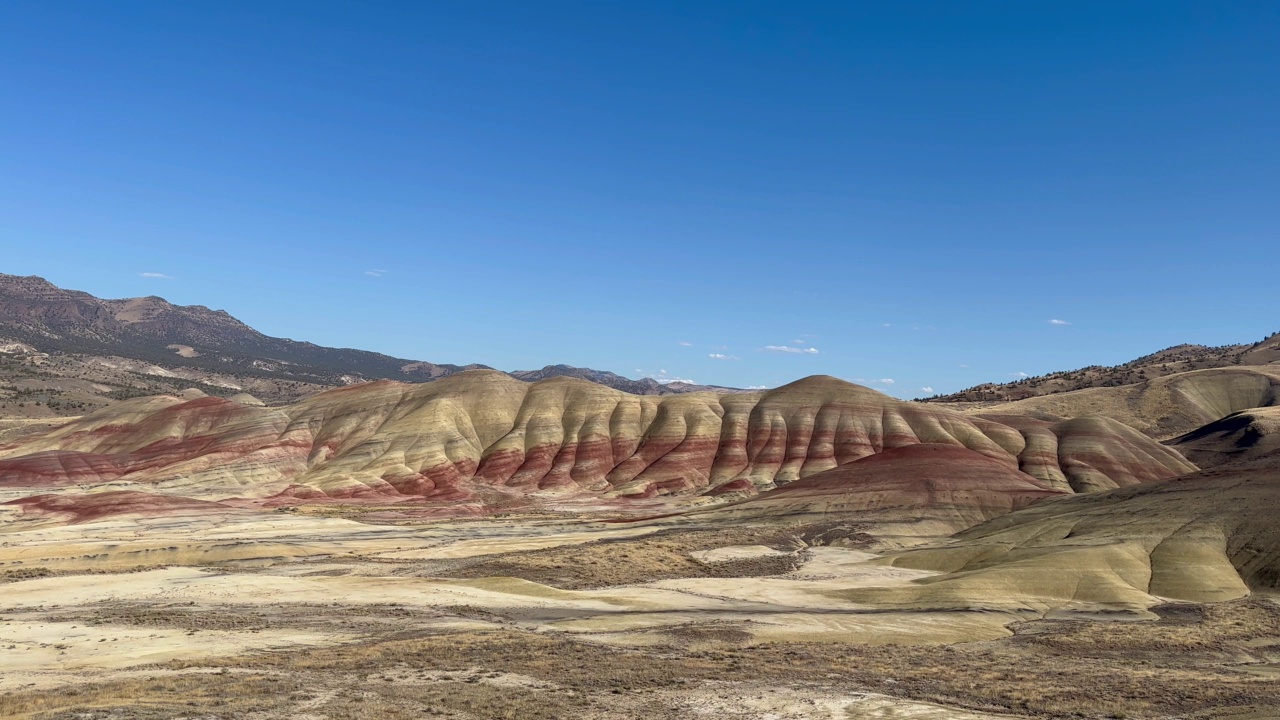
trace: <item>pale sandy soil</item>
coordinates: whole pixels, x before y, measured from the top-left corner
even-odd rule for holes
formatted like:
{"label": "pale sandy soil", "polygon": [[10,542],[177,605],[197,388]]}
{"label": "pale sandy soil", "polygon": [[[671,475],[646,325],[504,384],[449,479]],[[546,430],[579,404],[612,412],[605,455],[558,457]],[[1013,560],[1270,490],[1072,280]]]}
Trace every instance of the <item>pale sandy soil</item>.
{"label": "pale sandy soil", "polygon": [[471,557],[480,555],[560,547],[609,538],[622,538],[643,536],[658,531],[659,526],[625,527],[576,532],[561,532],[542,535],[531,534],[512,537],[502,537],[454,540],[442,545],[413,550],[381,553],[380,558],[410,560],[417,559],[449,559]]}
{"label": "pale sandy soil", "polygon": [[[934,571],[891,566],[874,553],[843,547],[787,545],[762,528],[724,530],[664,520],[646,524],[587,522],[550,516],[381,526],[340,517],[243,510],[216,514],[120,517],[78,525],[0,512],[0,715],[51,720],[174,717],[166,711],[125,710],[137,692],[157,703],[197,703],[199,717],[307,718],[412,717],[429,695],[465,691],[495,707],[542,708],[536,716],[449,711],[450,718],[556,717],[557,701],[583,719],[669,717],[786,720],[797,718],[960,720],[1053,716],[1013,713],[1017,701],[1039,701],[1035,690],[997,696],[1007,714],[989,714],[987,683],[1016,683],[1019,659],[1001,654],[1034,647],[1012,632],[1039,614],[903,607],[850,598],[905,598],[904,592],[942,578]],[[505,562],[515,575],[530,554],[553,553],[552,563],[669,561],[672,546],[696,567],[744,569],[741,574],[648,575],[644,580],[564,588],[511,576],[449,577],[449,572],[468,563]],[[1261,631],[1243,646],[1251,678],[1274,671],[1275,634]],[[989,667],[971,683],[951,678],[944,693],[928,685],[933,676],[965,678],[963,662],[911,678],[920,663],[961,656],[973,667]],[[1211,688],[1226,676],[1185,674],[1175,668],[1162,682]],[[593,685],[601,661],[621,663],[606,685]],[[254,693],[217,711],[210,697]],[[1111,689],[1146,703],[1139,685]],[[66,714],[93,699],[101,714]],[[970,694],[968,709],[927,703],[948,701]],[[1087,663],[1070,667],[1111,676]],[[791,661],[804,675],[787,674]],[[183,693],[211,693],[189,701]]]}
{"label": "pale sandy soil", "polygon": [[719,683],[710,686],[696,697],[688,697],[688,693],[667,693],[663,699],[680,713],[681,718],[768,718],[772,720],[994,720],[1003,716],[959,710],[926,703],[912,702],[873,693],[836,693],[784,687],[767,688],[747,687],[732,683]]}
{"label": "pale sandy soil", "polygon": [[[594,642],[632,647],[670,641],[687,627],[722,626],[735,628],[760,641],[819,640],[825,642],[949,642],[1006,636],[1011,616],[871,612],[830,595],[833,590],[900,585],[931,573],[869,564],[875,555],[845,548],[812,547],[800,569],[781,576],[668,580],[592,590],[564,590],[512,577],[456,579],[400,574],[420,566],[496,553],[566,547],[585,542],[648,536],[663,526],[544,521],[515,523],[501,521],[441,522],[417,527],[369,525],[347,519],[239,510],[219,515],[126,516],[69,526],[52,519],[21,518],[11,511],[0,517],[0,570],[10,581],[0,583],[0,692],[130,677],[138,668],[175,659],[196,660],[263,652],[332,647],[378,636],[388,629],[372,618],[393,609],[413,616],[398,622],[398,629],[433,630],[511,626],[536,632],[562,632]],[[834,696],[780,689],[730,708],[711,696],[693,695],[671,701],[687,710],[689,717],[943,717],[932,709],[864,695]],[[203,629],[148,618],[220,613],[282,618],[240,628]],[[698,553],[709,564],[786,553],[763,546],[731,546]],[[358,613],[358,622],[326,621],[326,615]],[[451,612],[461,606],[483,617],[464,618]]]}
{"label": "pale sandy soil", "polygon": [[262,630],[250,633],[219,631],[190,631],[166,628],[137,628],[7,619],[0,622],[0,692],[25,687],[47,687],[83,681],[106,672],[175,659],[209,658],[262,650],[299,649],[352,641],[354,635],[286,630]]}
{"label": "pale sandy soil", "polygon": [[[873,612],[832,596],[831,591],[868,587],[891,587],[932,573],[868,564],[869,554],[840,548],[814,548],[820,572],[761,578],[697,578],[583,591],[563,590],[517,578],[501,577],[467,580],[326,573],[347,568],[343,564],[311,563],[297,556],[260,568],[262,558],[254,558],[253,572],[191,567],[177,567],[93,576],[67,575],[0,584],[0,607],[7,611],[89,606],[95,603],[194,603],[204,608],[225,603],[265,606],[281,603],[320,604],[337,600],[344,606],[397,605],[424,609],[472,606],[517,619],[523,627],[590,634],[618,642],[653,642],[653,629],[702,622],[754,622],[751,632],[765,638],[882,642],[948,642],[1004,636],[1012,616]],[[30,548],[17,547],[0,547],[0,558],[19,554],[34,563]],[[365,536],[356,545],[367,553],[378,544]],[[303,547],[285,541],[278,533],[264,533],[276,544]],[[646,632],[627,641],[616,634],[633,629]],[[379,555],[357,556],[356,564],[377,563]],[[444,557],[458,556],[447,544],[439,550]],[[407,539],[385,540],[403,546]]]}
{"label": "pale sandy soil", "polygon": [[708,563],[782,555],[788,553],[762,545],[750,545],[748,546],[731,546],[691,552],[690,556],[697,560]]}

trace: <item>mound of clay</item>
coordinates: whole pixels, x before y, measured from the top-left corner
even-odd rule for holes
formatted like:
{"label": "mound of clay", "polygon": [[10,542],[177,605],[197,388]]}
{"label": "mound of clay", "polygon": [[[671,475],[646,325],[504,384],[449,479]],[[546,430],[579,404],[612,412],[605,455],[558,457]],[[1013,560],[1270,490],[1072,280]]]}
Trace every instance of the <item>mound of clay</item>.
{"label": "mound of clay", "polygon": [[766,392],[637,396],[580,380],[558,378],[530,384],[493,371],[469,371],[423,385],[379,381],[324,392],[287,407],[255,407],[210,396],[185,402],[173,397],[125,402],[0,449],[0,487],[52,487],[117,480],[152,484],[164,492],[208,499],[255,498],[268,504],[319,501],[473,500],[479,497],[582,494],[614,498],[696,495],[728,488],[747,494],[818,474],[888,450],[924,443],[952,446],[1020,470],[1060,491],[1103,489],[1184,474],[1196,470],[1177,453],[1115,422],[1087,419],[1045,427],[1021,427],[956,413],[939,406],[902,402],[872,390],[828,377],[812,377]]}
{"label": "mound of clay", "polygon": [[25,497],[2,504],[20,507],[26,515],[54,517],[70,524],[82,523],[124,515],[131,515],[147,517],[195,512],[205,514],[215,512],[236,512],[235,510],[216,503],[187,498],[134,491],[112,491],[84,494],[48,494]]}
{"label": "mound of clay", "polygon": [[997,518],[963,533],[943,546],[904,552],[884,561],[897,566],[948,573],[916,582],[915,586],[848,594],[849,599],[873,600],[914,608],[930,608],[1139,611],[1169,599],[1202,602],[1220,601],[1242,597],[1254,589],[1280,589],[1280,456],[1274,455],[1170,480],[1101,493],[1063,497]]}
{"label": "mound of clay", "polygon": [[259,398],[247,393],[237,393],[229,397],[228,400],[244,405],[256,406],[260,407],[266,405]]}
{"label": "mound of clay", "polygon": [[1027,448],[1019,455],[1021,469],[1030,475],[1051,482],[1057,488],[1074,492],[1094,492],[1159,480],[1190,472],[1186,459],[1179,453],[1159,453],[1149,437],[1114,419],[1097,416],[1089,416],[1052,422],[1025,416],[990,416],[1022,432],[1027,441]]}
{"label": "mound of clay", "polygon": [[858,522],[876,523],[876,536],[943,537],[1042,500],[1070,492],[1021,472],[1013,462],[998,460],[958,446],[935,444],[917,444],[888,450],[800,480],[710,514],[725,517],[813,520],[821,516],[856,518]]}
{"label": "mound of clay", "polygon": [[1231,462],[1250,459],[1280,453],[1280,407],[1258,408],[1233,414],[1204,426],[1173,440],[1169,444],[1200,466],[1208,468]]}

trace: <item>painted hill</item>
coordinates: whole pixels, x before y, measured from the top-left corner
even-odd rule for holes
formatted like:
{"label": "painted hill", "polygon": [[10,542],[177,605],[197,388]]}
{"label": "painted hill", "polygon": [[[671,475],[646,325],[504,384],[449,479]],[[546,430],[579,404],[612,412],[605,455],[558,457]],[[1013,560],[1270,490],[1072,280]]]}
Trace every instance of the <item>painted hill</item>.
{"label": "painted hill", "polygon": [[944,537],[1044,499],[1072,493],[1069,487],[1033,477],[1010,464],[958,445],[923,443],[886,450],[782,486],[745,501],[702,513],[707,517],[738,522],[749,520],[800,523],[834,521],[854,522],[862,535],[873,535],[882,545],[899,546],[930,538]]}
{"label": "painted hill", "polygon": [[27,516],[51,519],[57,523],[74,524],[84,523],[105,519],[119,519],[123,517],[150,517],[183,514],[207,517],[213,514],[235,513],[235,509],[216,503],[175,496],[136,491],[106,491],[86,494],[46,494],[23,497],[4,504],[22,509]]}
{"label": "painted hill", "polygon": [[900,604],[917,609],[937,608],[1114,611],[1141,611],[1170,599],[1199,602],[1221,601],[1245,596],[1252,591],[1280,589],[1280,456],[1274,453],[1167,481],[1128,487],[1104,493],[1063,497],[998,518],[963,533],[942,546],[904,552],[885,559],[890,565],[947,572],[915,583],[914,587],[849,594],[849,599]]}
{"label": "painted hill", "polygon": [[1016,477],[1026,490],[1066,493],[1109,488],[1177,476],[1196,469],[1177,453],[1116,422],[1097,419],[1023,428],[896,399],[834,378],[817,376],[764,392],[636,396],[580,380],[558,378],[529,384],[495,371],[467,371],[426,385],[381,381],[327,391],[287,407],[261,407],[210,397],[187,400],[166,396],[131,400],[0,448],[0,487],[38,490],[76,485],[151,491],[204,500],[276,505],[315,502],[405,502],[467,505],[480,513],[514,501],[596,497],[619,502],[665,495],[750,494],[836,469],[885,451],[923,444],[963,450],[966,461],[1003,469],[996,476]]}
{"label": "painted hill", "polygon": [[1168,443],[1186,457],[1205,468],[1271,455],[1280,457],[1280,407],[1264,407],[1234,413],[1173,440]]}
{"label": "painted hill", "polygon": [[874,527],[874,536],[904,544],[920,539],[946,536],[1050,497],[1096,491],[1156,481],[1189,471],[1189,464],[1177,453],[1161,448],[1144,435],[1116,421],[1097,417],[1050,423],[1022,416],[999,418],[1003,425],[1017,430],[1026,442],[1014,465],[955,444],[920,443],[889,449],[767,491],[752,499],[712,512],[718,518],[810,521],[839,518]]}

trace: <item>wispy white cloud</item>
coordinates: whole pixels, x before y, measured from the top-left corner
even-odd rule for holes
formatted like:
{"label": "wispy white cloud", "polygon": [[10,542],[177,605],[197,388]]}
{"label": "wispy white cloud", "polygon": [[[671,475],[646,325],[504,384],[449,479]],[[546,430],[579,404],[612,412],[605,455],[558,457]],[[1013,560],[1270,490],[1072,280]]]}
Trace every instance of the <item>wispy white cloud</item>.
{"label": "wispy white cloud", "polygon": [[678,345],[685,347],[692,347],[693,343],[686,341],[678,341]]}
{"label": "wispy white cloud", "polygon": [[[887,395],[887,389],[891,386],[895,384],[895,380],[891,378],[872,379],[870,380],[863,378],[854,378],[849,381],[864,386]],[[879,385],[883,387],[873,387]]]}
{"label": "wispy white cloud", "polygon": [[750,385],[745,389],[752,390],[758,390],[767,389],[769,386],[761,385]]}
{"label": "wispy white cloud", "polygon": [[791,345],[803,346],[809,343],[805,340],[801,339],[798,339],[791,341]]}
{"label": "wispy white cloud", "polygon": [[376,277],[381,277],[389,272],[384,269],[372,269],[364,271],[364,274],[369,276]]}
{"label": "wispy white cloud", "polygon": [[934,391],[933,387],[928,386],[924,386],[920,388],[921,391],[927,393],[933,393]]}
{"label": "wispy white cloud", "polygon": [[736,356],[720,353],[711,353],[707,355],[709,358],[719,360],[737,360],[740,359]]}
{"label": "wispy white cloud", "polygon": [[819,354],[819,350],[813,347],[809,347],[805,348],[786,345],[771,345],[763,347],[763,351],[796,354]]}
{"label": "wispy white cloud", "polygon": [[1012,374],[1016,377],[1023,378],[1032,377],[1028,373],[1020,371]]}
{"label": "wispy white cloud", "polygon": [[138,274],[142,277],[154,279],[172,279],[172,277],[166,274],[154,272],[142,272]]}
{"label": "wispy white cloud", "polygon": [[1048,321],[1048,324],[1055,326],[1068,326],[1073,323],[1063,320],[1059,319],[1052,319]]}
{"label": "wispy white cloud", "polygon": [[647,373],[640,369],[636,369],[636,373],[642,377],[651,379],[661,384],[667,384],[677,382],[692,384],[698,384],[695,380],[669,374],[665,369],[660,369],[655,373]]}
{"label": "wispy white cloud", "polygon": [[883,327],[887,328],[892,327],[892,323],[883,323],[882,326]]}

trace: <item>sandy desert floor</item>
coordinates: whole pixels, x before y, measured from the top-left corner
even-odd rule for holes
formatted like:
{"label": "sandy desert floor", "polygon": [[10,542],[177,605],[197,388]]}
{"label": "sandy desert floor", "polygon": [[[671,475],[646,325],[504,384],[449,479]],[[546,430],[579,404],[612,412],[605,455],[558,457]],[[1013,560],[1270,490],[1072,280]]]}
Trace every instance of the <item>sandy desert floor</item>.
{"label": "sandy desert floor", "polygon": [[842,600],[842,590],[907,585],[931,573],[881,565],[864,549],[811,544],[812,527],[716,526],[672,519],[636,523],[592,522],[549,515],[466,521],[376,524],[335,513],[245,511],[212,515],[121,516],[81,525],[7,515],[0,523],[0,716],[55,718],[340,718],[353,717],[560,718],[699,717],[732,718],[1269,717],[1267,708],[1280,707],[1280,605],[1261,597],[1209,606],[1171,605],[1153,608],[1160,620],[1055,619],[1003,612],[878,608]]}

